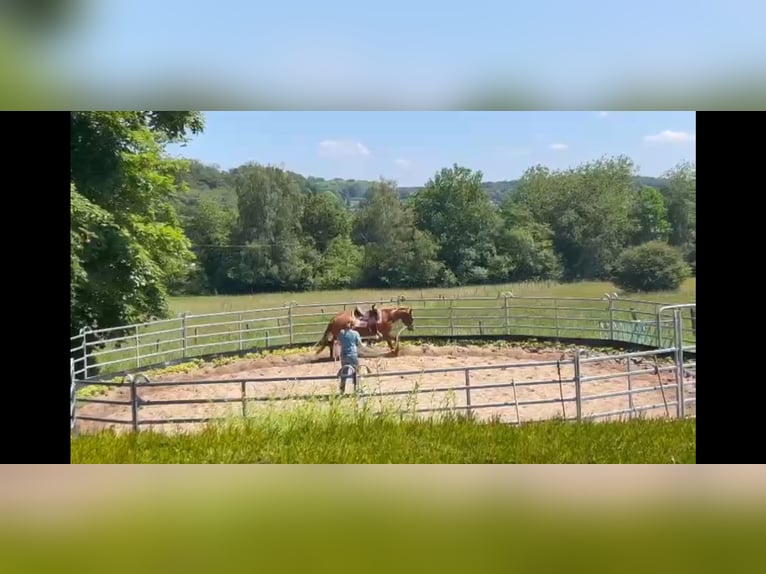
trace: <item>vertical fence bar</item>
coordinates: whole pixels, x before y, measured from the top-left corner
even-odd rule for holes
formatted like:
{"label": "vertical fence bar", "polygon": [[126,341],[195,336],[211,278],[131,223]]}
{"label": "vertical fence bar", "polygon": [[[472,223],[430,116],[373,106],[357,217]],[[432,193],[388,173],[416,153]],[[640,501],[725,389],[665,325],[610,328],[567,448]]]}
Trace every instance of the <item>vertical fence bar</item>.
{"label": "vertical fence bar", "polygon": [[76,395],[77,387],[76,389],[75,363],[74,359],[70,358],[70,379],[71,383],[70,392],[70,432],[76,434]]}
{"label": "vertical fence bar", "polygon": [[241,390],[242,412],[242,416],[245,417],[247,416],[247,405],[246,382],[242,380],[241,385]]}
{"label": "vertical fence bar", "polygon": [[135,328],[135,335],[134,333],[135,342],[136,368],[140,368],[141,359],[140,346],[140,339],[139,328],[137,325]]}
{"label": "vertical fence bar", "polygon": [[467,409],[470,416],[473,411],[470,407],[471,407],[470,386],[470,369],[466,368],[464,372],[465,379],[465,383],[466,403],[469,408]]}
{"label": "vertical fence bar", "polygon": [[238,348],[240,352],[243,350],[243,336],[242,323],[243,321],[242,316],[242,312],[238,313],[238,325],[237,323],[238,337],[239,342],[238,344]]}
{"label": "vertical fence bar", "polygon": [[692,333],[696,338],[696,308],[690,308],[691,326]]}
{"label": "vertical fence bar", "polygon": [[91,329],[87,327],[83,327],[85,328],[80,329],[80,334],[83,338],[82,346],[83,350],[83,373],[82,378],[87,380],[88,376],[88,355],[89,351],[87,346],[88,340],[87,334]]}
{"label": "vertical fence bar", "polygon": [[188,348],[187,325],[187,312],[183,312],[181,316],[182,322],[182,338],[183,354],[183,358],[186,359],[188,355]]}
{"label": "vertical fence bar", "polygon": [[574,374],[576,406],[576,416],[578,421],[582,421],[582,403],[581,380],[581,366],[580,361],[581,351],[579,348],[575,350],[574,357]]}
{"label": "vertical fence bar", "polygon": [[635,413],[634,408],[634,400],[632,390],[632,377],[631,373],[632,367],[632,358],[628,356],[627,361],[627,369],[628,391],[629,391],[628,396],[629,405],[630,413],[630,419],[634,418]]}
{"label": "vertical fence bar", "polygon": [[450,336],[454,336],[454,332],[453,311],[453,300],[449,300],[449,326]]}
{"label": "vertical fence bar", "polygon": [[508,299],[508,295],[504,295],[504,320],[505,334],[510,335],[509,312]]}
{"label": "vertical fence bar", "polygon": [[613,341],[615,340],[614,325],[614,302],[613,298],[609,294],[609,313],[610,335],[610,340]]}
{"label": "vertical fence bar", "polygon": [[682,318],[681,313],[681,309],[674,309],[674,319],[675,351],[676,374],[677,414],[677,418],[683,418],[685,413],[684,406],[684,395],[683,378],[684,380],[683,357]]}
{"label": "vertical fence bar", "polygon": [[133,431],[136,432],[138,429],[138,398],[135,379],[132,375],[128,374],[127,377],[130,387],[131,409],[131,419]]}
{"label": "vertical fence bar", "polygon": [[293,315],[293,305],[291,302],[288,308],[288,317],[289,337],[289,341],[290,345],[293,345],[294,341]]}
{"label": "vertical fence bar", "polygon": [[660,306],[656,305],[655,306],[656,321],[657,341],[657,348],[659,349],[663,348],[662,333],[662,326]]}
{"label": "vertical fence bar", "polygon": [[557,298],[554,298],[553,302],[554,306],[554,318],[556,338],[558,340],[560,337],[559,319],[558,314],[558,305]]}

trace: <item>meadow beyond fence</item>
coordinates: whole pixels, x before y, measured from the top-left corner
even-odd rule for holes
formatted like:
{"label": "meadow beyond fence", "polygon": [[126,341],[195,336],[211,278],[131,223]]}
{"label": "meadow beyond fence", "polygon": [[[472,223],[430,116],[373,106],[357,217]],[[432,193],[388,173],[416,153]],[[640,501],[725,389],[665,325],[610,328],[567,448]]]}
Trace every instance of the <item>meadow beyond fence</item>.
{"label": "meadow beyond fence", "polygon": [[[374,374],[379,389],[372,391],[360,382],[360,391],[365,397],[402,396],[412,392],[411,380],[439,376],[441,383],[416,385],[418,394],[458,393],[450,408],[474,413],[504,408],[512,413],[509,422],[521,422],[523,408],[558,409],[559,414],[538,412],[540,417],[561,416],[576,420],[661,410],[665,416],[688,416],[687,406],[696,404],[696,347],[696,306],[620,298],[611,293],[599,298],[523,296],[504,293],[497,297],[446,298],[395,298],[340,303],[286,304],[280,307],[205,314],[183,314],[176,318],[110,329],[86,330],[71,339],[71,419],[73,429],[77,419],[90,420],[77,414],[83,403],[124,409],[122,417],[93,416],[89,418],[137,428],[175,422],[201,423],[221,417],[211,411],[177,420],[138,416],[147,405],[241,403],[241,414],[248,414],[249,405],[266,400],[257,390],[279,383],[278,378],[248,373],[247,377],[210,380],[161,381],[135,375],[139,371],[221,355],[241,355],[283,347],[306,347],[318,342],[334,313],[360,305],[412,307],[415,332],[404,331],[401,338],[404,343],[426,340],[532,340],[576,344],[582,347],[566,356],[537,360],[497,360],[479,364],[464,363],[448,369],[390,370]],[[292,391],[272,392],[270,399],[293,401],[307,398],[308,383],[338,386],[336,374],[308,373],[304,375],[282,376],[281,382],[291,382]],[[190,398],[172,396],[173,388],[197,385],[236,389],[236,394]],[[110,397],[78,397],[78,390],[86,386],[117,387]],[[633,345],[640,350],[601,356],[590,348]],[[526,368],[539,371],[540,377],[511,377],[507,374]],[[146,397],[164,386],[163,402]],[[416,411],[430,412],[447,408],[429,405]],[[638,397],[659,397],[643,403]],[[603,407],[589,409],[587,405],[599,403]],[[625,389],[615,381],[628,381]],[[361,379],[374,378],[360,372]]]}

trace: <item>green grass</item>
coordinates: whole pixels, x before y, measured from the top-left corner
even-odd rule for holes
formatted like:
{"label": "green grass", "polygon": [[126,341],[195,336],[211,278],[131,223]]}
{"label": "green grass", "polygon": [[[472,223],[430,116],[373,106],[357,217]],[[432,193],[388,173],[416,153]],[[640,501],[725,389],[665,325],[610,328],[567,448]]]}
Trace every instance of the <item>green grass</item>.
{"label": "green grass", "polygon": [[[510,292],[517,296],[535,296],[600,298],[606,293],[619,291],[611,282],[544,283],[530,283],[472,286],[452,288],[406,289],[359,289],[248,295],[177,297],[171,298],[171,309],[176,313],[189,312],[194,314],[238,311],[281,306],[293,301],[299,304],[338,303],[353,301],[388,299],[404,296],[409,299],[441,297],[439,296],[464,298],[479,297],[497,297],[499,293]],[[643,294],[625,294],[626,297],[669,303],[686,303],[696,301],[696,278],[689,278],[678,291]]]}
{"label": "green grass", "polygon": [[71,440],[71,463],[175,464],[179,463],[238,464],[261,463],[307,464],[406,463],[474,464],[491,463],[545,464],[572,463],[609,464],[694,464],[696,460],[696,419],[674,420],[640,419],[617,422],[581,422],[548,421],[529,423],[516,427],[496,421],[482,422],[466,416],[449,414],[420,419],[391,412],[373,413],[363,407],[354,408],[349,400],[325,405],[307,404],[293,410],[269,411],[258,417],[210,424],[199,432],[174,435],[145,430],[136,434],[107,431],[75,437]]}
{"label": "green grass", "polygon": [[[181,359],[233,351],[252,352],[291,342],[287,304],[314,306],[295,308],[292,313],[292,342],[299,345],[312,344],[317,341],[332,315],[344,308],[344,303],[363,301],[389,302],[401,297],[401,305],[412,306],[417,336],[447,335],[456,337],[473,334],[603,338],[610,333],[599,325],[606,317],[607,302],[599,299],[617,289],[609,282],[583,282],[570,284],[536,283],[494,285],[448,289],[382,290],[349,290],[233,296],[180,297],[171,299],[172,312],[179,314],[228,313],[218,317],[190,317],[185,321],[188,348],[185,355],[181,348],[182,320],[178,318],[138,329],[136,335],[122,342],[119,348],[112,344],[107,347],[108,354],[100,357],[98,362],[119,361],[103,367],[103,374]],[[696,279],[690,279],[678,291],[635,295],[625,294],[616,302],[614,320],[631,321],[631,307],[645,320],[651,319],[658,304],[687,303],[696,301]],[[509,292],[517,296],[581,298],[575,301],[526,300],[516,298],[502,299],[501,294]],[[620,333],[623,324],[618,323],[615,338],[625,341],[641,342],[629,333]],[[694,343],[688,311],[684,319],[688,342]],[[461,298],[459,302],[444,301],[440,298]],[[435,301],[418,301],[424,298],[435,298]]]}

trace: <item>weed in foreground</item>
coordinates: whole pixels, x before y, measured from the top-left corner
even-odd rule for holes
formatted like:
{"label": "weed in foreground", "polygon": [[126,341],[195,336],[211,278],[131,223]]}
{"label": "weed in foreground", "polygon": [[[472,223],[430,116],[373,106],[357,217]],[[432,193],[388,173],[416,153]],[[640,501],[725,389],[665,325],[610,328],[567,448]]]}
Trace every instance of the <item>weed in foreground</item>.
{"label": "weed in foreground", "polygon": [[287,409],[277,401],[261,408],[249,418],[233,418],[210,424],[198,433],[184,433],[172,436],[145,430],[137,434],[119,434],[109,431],[72,438],[71,445],[72,463],[467,463],[511,463],[534,464],[583,463],[599,464],[642,463],[696,463],[696,420],[637,419],[629,421],[571,423],[558,420],[526,423],[520,426],[506,425],[497,419],[480,421],[468,413],[440,412],[427,416],[375,403],[359,396],[336,396],[326,400],[311,400]]}

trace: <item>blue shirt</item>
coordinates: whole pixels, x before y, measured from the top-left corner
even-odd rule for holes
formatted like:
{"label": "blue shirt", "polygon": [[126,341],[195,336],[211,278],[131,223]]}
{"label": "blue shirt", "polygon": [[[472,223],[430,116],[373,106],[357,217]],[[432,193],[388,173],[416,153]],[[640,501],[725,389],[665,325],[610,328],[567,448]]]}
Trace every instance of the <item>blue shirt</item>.
{"label": "blue shirt", "polygon": [[358,348],[362,343],[359,333],[352,329],[350,330],[342,330],[339,335],[339,340],[341,347],[341,355],[350,358],[356,358],[358,354]]}

